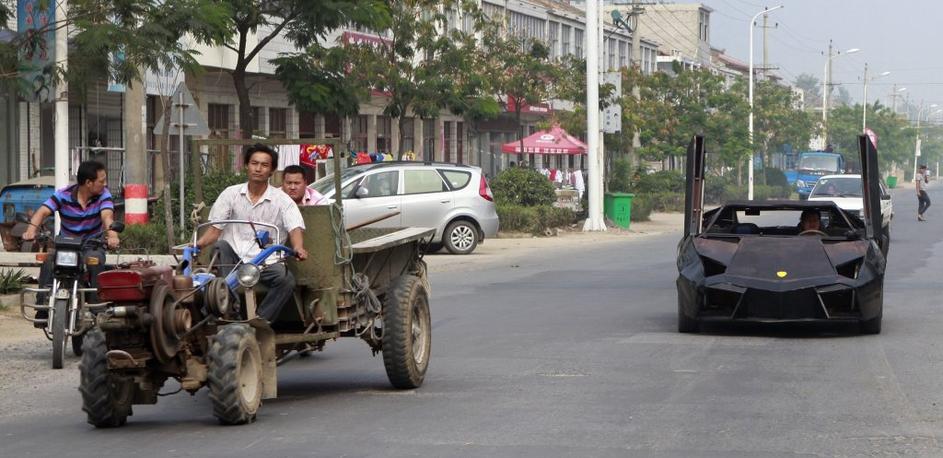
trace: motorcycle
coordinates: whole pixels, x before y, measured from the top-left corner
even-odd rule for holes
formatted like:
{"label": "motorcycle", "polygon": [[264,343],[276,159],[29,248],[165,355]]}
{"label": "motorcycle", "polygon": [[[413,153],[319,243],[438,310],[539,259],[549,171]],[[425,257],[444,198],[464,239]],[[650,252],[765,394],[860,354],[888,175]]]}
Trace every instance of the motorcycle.
{"label": "motorcycle", "polygon": [[[74,237],[62,235],[56,236],[53,243],[54,251],[38,254],[36,259],[44,261],[46,256],[55,256],[54,277],[51,287],[27,288],[20,293],[21,314],[23,318],[35,324],[41,324],[46,337],[53,343],[52,368],[57,369],[62,368],[66,347],[70,340],[73,353],[77,356],[81,356],[84,333],[93,326],[93,319],[90,312],[86,309],[86,293],[97,293],[97,288],[90,288],[91,282],[88,266],[104,263],[106,259],[99,259],[95,257],[84,257],[85,248],[106,247],[105,235],[108,229],[121,233],[125,224],[116,221],[107,229],[87,238]],[[25,297],[26,293],[48,294],[47,304],[26,304]],[[51,232],[44,229],[36,236],[36,243],[43,246],[52,238]],[[47,312],[47,318],[34,318],[27,314],[26,308]]]}

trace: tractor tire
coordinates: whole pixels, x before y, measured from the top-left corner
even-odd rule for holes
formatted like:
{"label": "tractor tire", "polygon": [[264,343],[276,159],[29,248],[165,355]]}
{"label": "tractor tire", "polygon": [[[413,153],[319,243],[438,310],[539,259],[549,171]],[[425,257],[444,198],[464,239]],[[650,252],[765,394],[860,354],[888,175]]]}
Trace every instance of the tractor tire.
{"label": "tractor tire", "polygon": [[383,306],[383,319],[382,350],[385,369],[390,382],[394,387],[402,389],[413,389],[422,385],[429,362],[431,347],[431,323],[428,294],[420,278],[413,275],[403,275],[396,280],[386,295]]}
{"label": "tractor tire", "polygon": [[128,416],[132,415],[132,404],[134,392],[134,386],[132,380],[119,378],[108,370],[107,357],[107,348],[104,335],[100,329],[91,329],[84,335],[83,350],[83,355],[80,366],[80,390],[83,402],[83,410],[87,415],[87,422],[98,428],[118,427],[125,424]]}
{"label": "tractor tire", "polygon": [[71,337],[71,341],[73,353],[76,357],[80,357],[84,354],[82,349],[84,338],[84,334],[79,335],[74,335]]}
{"label": "tractor tire", "polygon": [[63,365],[66,342],[66,324],[69,305],[67,299],[56,299],[54,305],[52,323],[52,337],[53,344],[52,369],[61,369]]}
{"label": "tractor tire", "polygon": [[443,242],[445,246],[450,253],[463,255],[472,253],[475,249],[478,243],[478,230],[472,222],[465,220],[459,220],[451,223],[446,229],[443,236]]}
{"label": "tractor tire", "polygon": [[252,328],[244,324],[230,324],[220,328],[213,341],[207,356],[208,366],[207,384],[209,388],[214,414],[221,423],[227,425],[239,425],[253,422],[261,404],[262,390],[262,360],[259,346]]}

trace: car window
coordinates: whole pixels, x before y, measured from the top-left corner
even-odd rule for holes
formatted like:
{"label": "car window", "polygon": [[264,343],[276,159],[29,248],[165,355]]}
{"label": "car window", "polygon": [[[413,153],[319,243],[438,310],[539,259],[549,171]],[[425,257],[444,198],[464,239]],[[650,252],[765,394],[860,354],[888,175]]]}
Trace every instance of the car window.
{"label": "car window", "polygon": [[363,197],[383,197],[396,195],[398,191],[398,182],[399,172],[395,170],[393,171],[386,171],[366,176],[357,188],[359,193],[361,189],[366,189],[366,195]]}
{"label": "car window", "polygon": [[346,185],[342,187],[341,193],[342,199],[350,198],[354,197],[353,193],[357,186],[362,180],[356,179]]}
{"label": "car window", "polygon": [[[329,174],[325,176],[309,185],[309,187],[317,191],[321,194],[327,194],[334,189],[334,174]],[[363,169],[355,168],[346,168],[341,173],[341,181],[343,182],[359,174],[363,174]],[[348,195],[345,193],[341,195]]]}
{"label": "car window", "polygon": [[811,194],[811,197],[862,197],[862,180],[859,178],[820,178],[816,184]]}
{"label": "car window", "polygon": [[440,176],[435,170],[427,169],[420,169],[416,170],[404,170],[404,194],[411,194],[428,193],[448,191],[448,188]]}
{"label": "car window", "polygon": [[462,171],[438,169],[439,171],[450,185],[453,190],[458,190],[467,186],[471,179],[471,173]]}

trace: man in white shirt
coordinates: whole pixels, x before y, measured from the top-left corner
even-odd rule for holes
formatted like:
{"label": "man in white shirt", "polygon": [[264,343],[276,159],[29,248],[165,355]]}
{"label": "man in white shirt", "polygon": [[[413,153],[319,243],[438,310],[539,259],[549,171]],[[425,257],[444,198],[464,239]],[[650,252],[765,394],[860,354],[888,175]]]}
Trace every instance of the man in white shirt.
{"label": "man in white shirt", "polygon": [[[257,144],[247,148],[244,157],[249,182],[228,187],[222,192],[214,203],[209,216],[209,221],[234,220],[244,220],[262,222],[276,225],[279,229],[279,239],[275,243],[285,243],[286,236],[299,261],[306,259],[308,254],[303,245],[304,222],[296,203],[279,188],[269,185],[269,180],[278,161],[277,154],[267,146]],[[256,241],[254,228],[247,224],[220,224],[210,226],[197,242],[197,248],[202,249],[211,246],[218,251],[218,264],[229,270],[241,261],[248,262],[262,250]],[[292,296],[295,282],[284,263],[269,265],[262,269],[260,283],[270,289],[258,308],[258,315],[271,323],[277,318],[282,308]]]}
{"label": "man in white shirt", "polygon": [[918,210],[917,221],[926,221],[923,215],[930,206],[931,204],[929,196],[925,189],[925,184],[928,183],[927,169],[927,165],[921,165],[915,178],[917,196],[918,200]]}

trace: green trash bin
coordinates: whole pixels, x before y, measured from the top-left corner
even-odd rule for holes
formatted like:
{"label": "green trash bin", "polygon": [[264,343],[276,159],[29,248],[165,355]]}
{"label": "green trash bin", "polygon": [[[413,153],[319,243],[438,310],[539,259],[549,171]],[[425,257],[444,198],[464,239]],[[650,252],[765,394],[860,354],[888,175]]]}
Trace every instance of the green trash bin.
{"label": "green trash bin", "polygon": [[604,196],[604,214],[609,219],[617,226],[624,229],[629,229],[630,223],[632,200],[635,194],[627,193],[606,193]]}
{"label": "green trash bin", "polygon": [[896,187],[898,179],[898,177],[897,176],[889,175],[886,179],[886,183],[887,187],[892,189]]}

